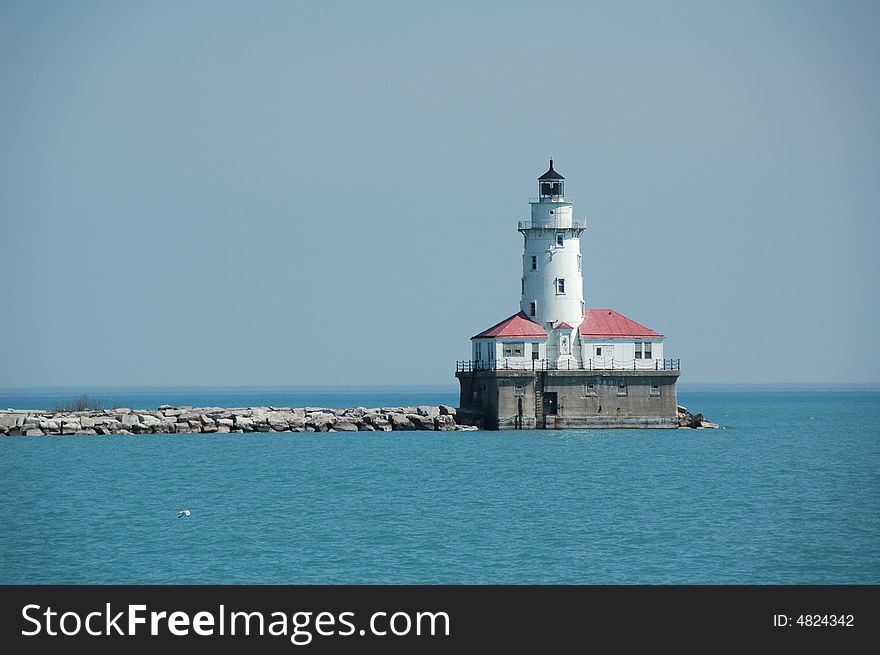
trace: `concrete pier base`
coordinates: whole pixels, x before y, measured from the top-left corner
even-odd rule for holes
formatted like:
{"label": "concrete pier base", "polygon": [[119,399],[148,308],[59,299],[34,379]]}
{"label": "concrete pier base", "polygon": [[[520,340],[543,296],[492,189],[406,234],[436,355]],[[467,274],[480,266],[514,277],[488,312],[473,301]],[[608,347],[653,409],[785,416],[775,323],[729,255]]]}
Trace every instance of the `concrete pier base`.
{"label": "concrete pier base", "polygon": [[461,387],[460,406],[469,416],[478,417],[482,428],[499,430],[524,429],[641,428],[678,428],[676,386],[680,370],[559,370],[541,371],[519,370],[480,370],[455,373]]}

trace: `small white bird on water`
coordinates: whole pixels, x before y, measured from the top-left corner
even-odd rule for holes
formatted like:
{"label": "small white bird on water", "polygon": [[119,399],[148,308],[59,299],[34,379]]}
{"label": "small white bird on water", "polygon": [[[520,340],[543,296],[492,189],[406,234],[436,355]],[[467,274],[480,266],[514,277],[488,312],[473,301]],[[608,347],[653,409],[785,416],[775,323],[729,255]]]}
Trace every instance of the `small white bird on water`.
{"label": "small white bird on water", "polygon": [[187,517],[191,516],[191,511],[188,509],[184,509],[179,512],[178,518]]}

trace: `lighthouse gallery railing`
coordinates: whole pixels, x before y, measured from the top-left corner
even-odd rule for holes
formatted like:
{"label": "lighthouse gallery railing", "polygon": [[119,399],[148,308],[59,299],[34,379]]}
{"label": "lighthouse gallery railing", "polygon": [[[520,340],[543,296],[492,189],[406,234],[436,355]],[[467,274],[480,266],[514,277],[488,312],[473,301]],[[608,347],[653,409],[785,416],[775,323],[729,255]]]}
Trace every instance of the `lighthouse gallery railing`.
{"label": "lighthouse gallery railing", "polygon": [[[518,230],[538,229],[542,228],[547,229],[585,229],[586,225],[585,219],[571,219],[570,221],[565,219],[551,219],[543,222],[525,221],[518,221]],[[568,223],[568,225],[558,225],[557,222]]]}

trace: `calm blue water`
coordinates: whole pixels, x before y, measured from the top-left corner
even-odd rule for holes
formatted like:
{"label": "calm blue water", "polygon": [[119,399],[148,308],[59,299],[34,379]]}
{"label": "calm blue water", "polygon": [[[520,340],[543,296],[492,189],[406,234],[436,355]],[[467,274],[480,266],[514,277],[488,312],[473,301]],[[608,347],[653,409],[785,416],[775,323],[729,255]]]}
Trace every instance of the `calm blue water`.
{"label": "calm blue water", "polygon": [[[880,583],[880,392],[817,393],[681,392],[680,401],[726,426],[724,430],[305,434],[0,438],[0,583]],[[363,391],[386,397],[314,403],[332,405],[401,405],[392,391]],[[176,518],[181,508],[193,510],[190,519]],[[420,402],[455,401],[438,396]],[[227,404],[214,400],[187,404]]]}
{"label": "calm blue water", "polygon": [[0,389],[0,408],[31,409],[47,409],[71,403],[83,395],[103,408],[124,407],[144,409],[154,409],[163,404],[199,407],[238,407],[261,406],[290,407],[356,407],[409,406],[447,404],[457,407],[459,399],[458,383],[448,385],[426,385],[355,387],[279,387],[157,388],[153,387],[124,389],[88,388],[83,389],[49,388],[26,390]]}

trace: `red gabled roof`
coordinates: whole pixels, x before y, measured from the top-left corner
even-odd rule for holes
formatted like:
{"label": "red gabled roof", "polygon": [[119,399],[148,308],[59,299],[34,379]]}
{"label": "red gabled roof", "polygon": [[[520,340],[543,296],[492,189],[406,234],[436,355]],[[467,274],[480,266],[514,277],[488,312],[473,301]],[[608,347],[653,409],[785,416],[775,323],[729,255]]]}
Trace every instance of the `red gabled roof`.
{"label": "red gabled roof", "polygon": [[662,338],[663,335],[622,315],[615,311],[608,309],[586,309],[585,314],[585,319],[580,328],[581,336],[585,338],[615,338],[638,337],[653,337]]}
{"label": "red gabled roof", "polygon": [[519,312],[471,338],[473,339],[498,337],[500,338],[515,337],[546,338],[547,334],[543,327],[529,319],[524,312]]}
{"label": "red gabled roof", "polygon": [[572,326],[566,322],[563,322],[556,326],[556,329],[572,329],[573,326]]}

